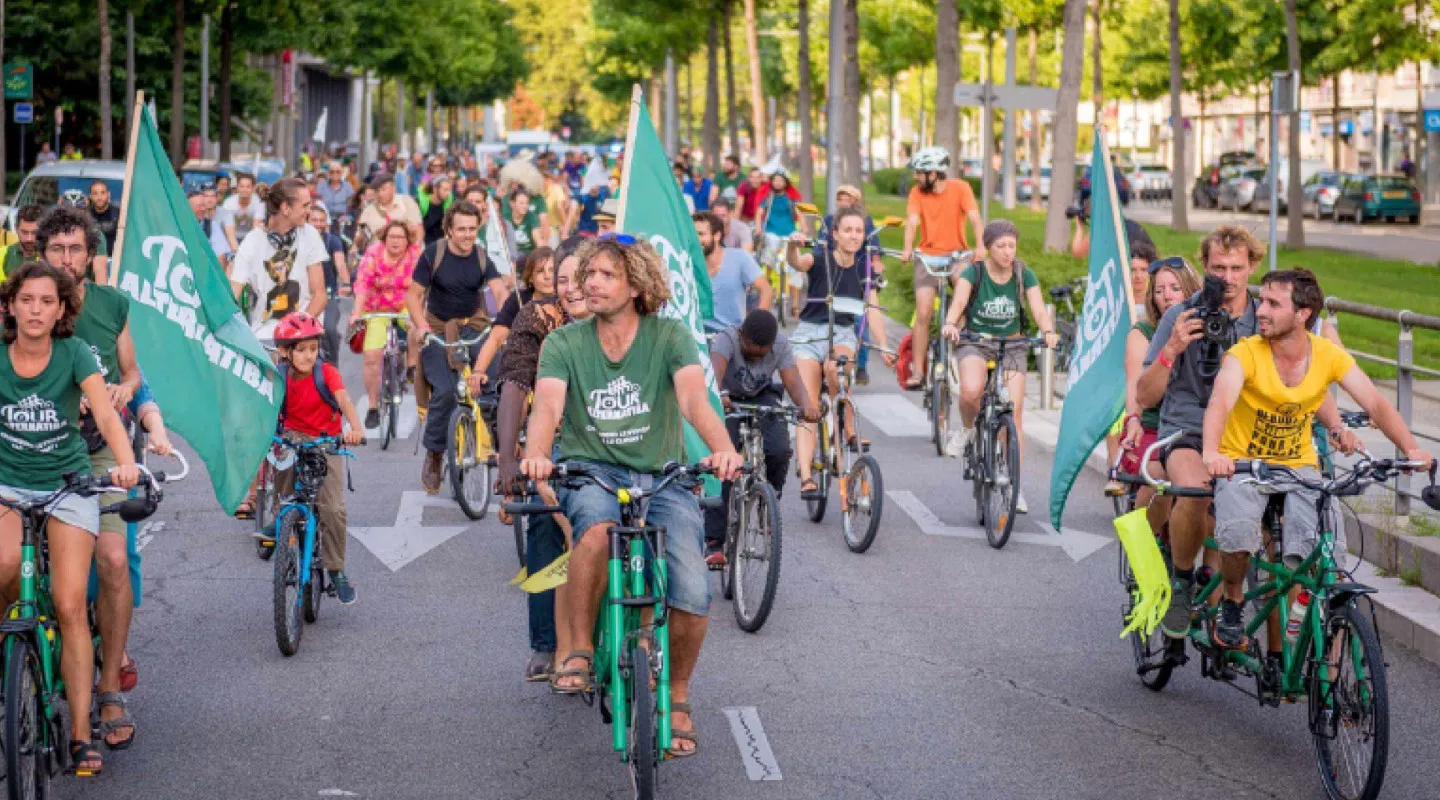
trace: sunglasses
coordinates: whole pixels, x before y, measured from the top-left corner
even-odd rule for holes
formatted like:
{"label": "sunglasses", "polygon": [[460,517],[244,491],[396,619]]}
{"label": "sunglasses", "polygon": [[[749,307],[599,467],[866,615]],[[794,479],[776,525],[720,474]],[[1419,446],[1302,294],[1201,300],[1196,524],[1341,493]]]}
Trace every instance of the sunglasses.
{"label": "sunglasses", "polygon": [[623,246],[632,246],[638,243],[636,238],[629,234],[610,232],[597,237],[597,241],[613,241]]}
{"label": "sunglasses", "polygon": [[1153,275],[1162,269],[1168,268],[1175,269],[1185,269],[1186,263],[1183,257],[1169,257],[1164,259],[1153,261],[1148,268],[1148,274]]}

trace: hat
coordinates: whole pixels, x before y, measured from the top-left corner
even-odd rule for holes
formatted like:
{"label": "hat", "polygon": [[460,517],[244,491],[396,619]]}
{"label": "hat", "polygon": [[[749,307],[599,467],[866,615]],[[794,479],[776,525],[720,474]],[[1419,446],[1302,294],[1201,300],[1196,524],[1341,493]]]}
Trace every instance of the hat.
{"label": "hat", "polygon": [[598,221],[606,221],[615,222],[618,214],[618,200],[614,198],[608,198],[602,202],[600,209],[592,218]]}
{"label": "hat", "polygon": [[855,186],[850,184],[842,184],[836,188],[835,193],[837,196],[842,195],[850,195],[858,200],[863,199],[862,191]]}

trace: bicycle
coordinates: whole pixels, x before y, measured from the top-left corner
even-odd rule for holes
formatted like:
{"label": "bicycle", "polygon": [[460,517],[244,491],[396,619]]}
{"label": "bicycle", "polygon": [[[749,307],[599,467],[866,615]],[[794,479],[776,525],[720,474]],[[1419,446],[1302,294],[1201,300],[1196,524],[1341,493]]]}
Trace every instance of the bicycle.
{"label": "bicycle", "polygon": [[[70,474],[58,490],[30,500],[0,500],[0,506],[19,514],[22,521],[18,599],[9,606],[0,627],[0,649],[3,653],[4,728],[3,732],[5,778],[9,798],[49,798],[49,780],[57,774],[72,768],[66,714],[60,707],[66,695],[61,668],[62,642],[54,600],[51,596],[48,539],[43,533],[53,507],[69,495],[92,497],[129,490],[113,485],[108,475]],[[167,479],[165,474],[137,465],[141,475],[139,495],[102,507],[101,514],[116,513],[127,523],[139,523],[153,514],[164,496],[160,487]],[[71,709],[72,714],[92,712]],[[77,771],[83,777],[93,773]]]}
{"label": "bicycle", "polygon": [[971,481],[979,520],[984,527],[988,543],[995,549],[1004,548],[1012,531],[1019,494],[1021,469],[1019,436],[1014,420],[1014,400],[1003,383],[1005,350],[1010,347],[1044,347],[1044,339],[1020,336],[996,337],[961,331],[960,341],[994,343],[999,348],[995,359],[987,361],[987,377],[979,411],[975,421],[976,439],[964,450],[964,479]]}
{"label": "bicycle", "polygon": [[765,477],[765,460],[761,419],[767,416],[777,417],[792,425],[799,420],[794,407],[770,406],[735,403],[727,417],[738,420],[742,454],[751,470],[736,478],[730,487],[723,550],[726,560],[721,577],[722,594],[726,600],[733,600],[733,609],[737,625],[746,632],[754,633],[762,627],[771,612],[780,574],[782,545],[782,525],[778,498]]}
{"label": "bicycle", "polygon": [[1061,285],[1053,286],[1047,292],[1056,305],[1055,331],[1060,340],[1056,347],[1054,367],[1055,372],[1067,372],[1074,353],[1079,315],[1074,300],[1077,290],[1082,291],[1088,287],[1088,276],[1081,276]]}
{"label": "bicycle", "polygon": [[782,328],[786,325],[786,311],[789,307],[790,291],[788,269],[784,259],[785,247],[785,238],[778,235],[764,232],[759,234],[761,255],[760,262],[765,276],[775,290],[775,299],[772,305],[779,324]]}
{"label": "bicycle", "polygon": [[380,416],[380,448],[386,450],[391,441],[398,435],[398,421],[405,391],[407,366],[405,331],[401,323],[408,316],[404,313],[373,312],[360,315],[360,325],[364,324],[373,319],[388,321],[386,340],[382,357],[379,398],[377,409]]}
{"label": "bicycle", "polygon": [[487,512],[491,496],[492,470],[495,466],[492,429],[496,408],[495,399],[488,397],[476,398],[471,395],[468,382],[473,368],[469,354],[470,348],[483,342],[489,328],[475,336],[449,343],[432,333],[426,335],[425,343],[441,346],[449,354],[460,353],[463,363],[455,389],[457,404],[448,421],[448,433],[444,465],[449,476],[452,494],[466,516],[472,520],[482,519]]}
{"label": "bicycle", "polygon": [[274,444],[289,453],[287,461],[275,464],[277,470],[295,469],[294,492],[284,501],[277,518],[274,538],[269,545],[275,551],[272,580],[274,628],[278,647],[284,656],[293,656],[298,650],[303,631],[303,624],[317,621],[323,595],[336,593],[324,569],[323,560],[317,557],[317,520],[315,506],[318,493],[328,474],[328,455],[338,455],[354,459],[354,454],[343,447],[337,437],[323,437],[307,441],[275,437]]}
{"label": "bicycle", "polygon": [[[932,335],[926,353],[926,365],[923,383],[922,404],[931,423],[932,439],[937,455],[944,456],[947,439],[950,429],[950,412],[959,383],[958,367],[953,361],[950,342],[942,335]],[[918,251],[913,252],[925,272],[939,281],[938,305],[938,320],[945,321],[949,312],[953,275],[973,262],[974,251],[966,250],[944,255],[928,255]]]}
{"label": "bicycle", "polygon": [[[595,686],[582,695],[589,704],[598,699],[603,722],[612,725],[612,747],[629,766],[636,797],[645,800],[655,797],[656,769],[671,741],[670,657],[667,595],[666,530],[644,522],[650,499],[672,484],[693,485],[712,470],[702,465],[666,464],[654,488],[615,486],[584,462],[557,463],[551,483],[571,490],[594,484],[615,496],[619,502],[621,523],[608,528],[608,560],[606,594],[597,616],[594,655]],[[524,501],[503,504],[507,513],[518,515],[564,513],[561,507]],[[533,483],[523,495],[535,498]]]}

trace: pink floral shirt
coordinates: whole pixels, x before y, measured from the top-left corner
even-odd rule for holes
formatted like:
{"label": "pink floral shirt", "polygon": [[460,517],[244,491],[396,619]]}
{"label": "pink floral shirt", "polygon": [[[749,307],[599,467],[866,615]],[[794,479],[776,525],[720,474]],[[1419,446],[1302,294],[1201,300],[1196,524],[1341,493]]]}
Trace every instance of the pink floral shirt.
{"label": "pink floral shirt", "polygon": [[386,262],[384,242],[376,242],[367,249],[361,261],[355,283],[357,292],[363,292],[366,297],[366,305],[362,313],[381,312],[399,312],[404,310],[404,301],[416,263],[422,251],[421,244],[412,245],[403,255],[398,265]]}

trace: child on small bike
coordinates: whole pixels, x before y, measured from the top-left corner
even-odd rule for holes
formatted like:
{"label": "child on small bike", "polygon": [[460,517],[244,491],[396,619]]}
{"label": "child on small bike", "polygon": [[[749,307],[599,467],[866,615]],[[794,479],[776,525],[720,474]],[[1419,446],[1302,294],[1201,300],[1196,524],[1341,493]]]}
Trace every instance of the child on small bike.
{"label": "child on small bike", "polygon": [[[363,427],[338,370],[319,358],[320,340],[324,335],[324,326],[308,313],[294,312],[281,320],[275,331],[275,340],[281,356],[281,373],[285,381],[285,399],[280,418],[282,435],[303,440],[336,437],[350,446],[364,442]],[[318,493],[316,511],[322,535],[322,557],[339,602],[347,606],[356,602],[356,593],[344,571],[347,536],[347,516],[344,502],[345,460],[343,456],[327,455],[328,467],[325,480]],[[284,498],[293,487],[294,470],[277,473],[277,493]],[[342,417],[350,428],[342,432]]]}

